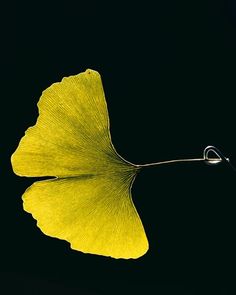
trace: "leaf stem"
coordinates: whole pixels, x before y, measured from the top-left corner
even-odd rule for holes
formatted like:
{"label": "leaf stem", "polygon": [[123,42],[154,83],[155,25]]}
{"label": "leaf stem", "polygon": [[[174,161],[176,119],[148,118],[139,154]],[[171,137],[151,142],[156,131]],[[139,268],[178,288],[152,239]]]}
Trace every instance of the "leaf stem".
{"label": "leaf stem", "polygon": [[[204,149],[203,153],[203,157],[201,158],[180,159],[163,161],[159,162],[150,163],[146,164],[136,165],[137,168],[156,166],[170,164],[188,162],[204,162],[209,165],[215,165],[223,162],[229,165],[232,169],[236,171],[236,168],[230,163],[229,158],[227,158],[222,154],[220,150],[213,146],[208,146]],[[214,154],[217,157],[209,157],[209,154],[210,152]]]}
{"label": "leaf stem", "polygon": [[[182,159],[170,160],[158,162],[151,163],[145,164],[135,165],[141,168],[142,167],[147,167],[163,165],[170,164],[178,163],[189,162],[195,162],[206,161],[206,159],[202,158],[193,158],[189,159]],[[218,158],[211,158],[210,160],[211,164],[217,164],[222,161]]]}

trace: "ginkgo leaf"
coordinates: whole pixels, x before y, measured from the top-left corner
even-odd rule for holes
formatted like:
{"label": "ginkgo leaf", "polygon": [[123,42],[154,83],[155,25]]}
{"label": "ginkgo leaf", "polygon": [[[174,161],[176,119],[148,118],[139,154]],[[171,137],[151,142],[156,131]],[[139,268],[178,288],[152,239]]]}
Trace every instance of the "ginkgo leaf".
{"label": "ginkgo leaf", "polygon": [[142,223],[134,206],[131,195],[131,187],[139,167],[123,159],[116,151],[112,143],[109,128],[109,118],[101,78],[98,72],[90,70],[83,73],[65,78],[60,82],[54,84],[44,91],[38,103],[39,116],[35,125],[27,130],[11,159],[14,172],[18,175],[31,177],[48,176],[54,176],[54,179],[35,182],[23,195],[24,209],[33,215],[37,222],[38,227],[47,235],[68,241],[73,249],[88,253],[110,256],[116,258],[137,258],[145,254],[148,249],[148,243]]}

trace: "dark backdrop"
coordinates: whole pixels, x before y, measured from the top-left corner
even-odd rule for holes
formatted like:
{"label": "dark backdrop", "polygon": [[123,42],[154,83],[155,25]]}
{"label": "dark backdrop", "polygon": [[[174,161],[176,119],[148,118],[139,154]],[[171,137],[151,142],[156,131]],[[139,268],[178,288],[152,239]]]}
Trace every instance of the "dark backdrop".
{"label": "dark backdrop", "polygon": [[133,189],[133,198],[146,230],[150,244],[150,251],[138,260],[117,260],[100,256],[88,255],[70,250],[66,242],[48,237],[41,233],[31,216],[22,210],[21,194],[34,180],[17,177],[13,174],[9,160],[25,130],[35,122],[37,115],[36,104],[43,90],[63,77],[81,72],[88,68],[98,70],[102,76],[109,110],[113,143],[120,154],[126,159],[135,163],[145,163],[170,159],[200,157],[204,147],[210,144],[217,146],[236,164],[235,120],[236,8],[235,1],[138,1],[122,3],[117,1],[53,1],[14,1],[1,9],[2,30],[1,55],[1,188],[1,258],[0,289],[3,294],[35,294],[234,294],[233,288],[235,279],[235,173],[226,164],[212,167],[199,163],[179,164],[145,170],[137,177]]}

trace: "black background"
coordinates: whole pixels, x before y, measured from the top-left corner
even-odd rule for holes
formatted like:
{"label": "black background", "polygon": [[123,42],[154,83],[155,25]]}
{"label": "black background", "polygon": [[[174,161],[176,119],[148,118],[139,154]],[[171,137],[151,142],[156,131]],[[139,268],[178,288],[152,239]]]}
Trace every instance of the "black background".
{"label": "black background", "polygon": [[24,191],[34,180],[17,177],[13,174],[9,160],[25,130],[35,122],[37,115],[36,104],[43,90],[63,77],[81,72],[88,68],[98,70],[102,76],[109,110],[113,143],[120,154],[126,159],[134,163],[146,163],[179,158],[201,157],[204,147],[210,144],[218,147],[236,164],[235,120],[236,10],[236,1],[142,1],[124,3],[116,1],[89,1],[12,2],[1,9],[2,30],[1,55],[1,188],[1,233],[0,294],[36,294],[234,294],[236,256],[235,251],[235,173],[226,165],[211,167],[201,163],[179,164],[148,169],[137,176],[133,189],[133,198],[146,230],[150,245],[149,253],[136,260],[119,260],[72,251],[66,242],[48,237],[41,233],[31,216],[23,211],[21,197]]}

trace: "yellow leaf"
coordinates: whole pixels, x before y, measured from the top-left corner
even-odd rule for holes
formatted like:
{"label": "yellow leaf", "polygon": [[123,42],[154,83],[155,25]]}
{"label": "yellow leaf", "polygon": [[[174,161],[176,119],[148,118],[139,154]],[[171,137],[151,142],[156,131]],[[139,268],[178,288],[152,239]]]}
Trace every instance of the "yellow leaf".
{"label": "yellow leaf", "polygon": [[47,235],[66,240],[71,243],[71,248],[84,252],[120,258],[136,258],[142,256],[148,249],[148,242],[140,219],[132,201],[131,192],[131,187],[139,167],[125,160],[116,152],[111,140],[109,128],[109,118],[101,79],[99,73],[90,69],[83,73],[65,78],[60,82],[54,84],[44,91],[38,103],[39,116],[35,125],[27,130],[18,147],[11,159],[14,172],[18,175],[31,177],[52,176],[57,178],[34,183],[23,195],[24,209],[33,215],[40,229]]}

